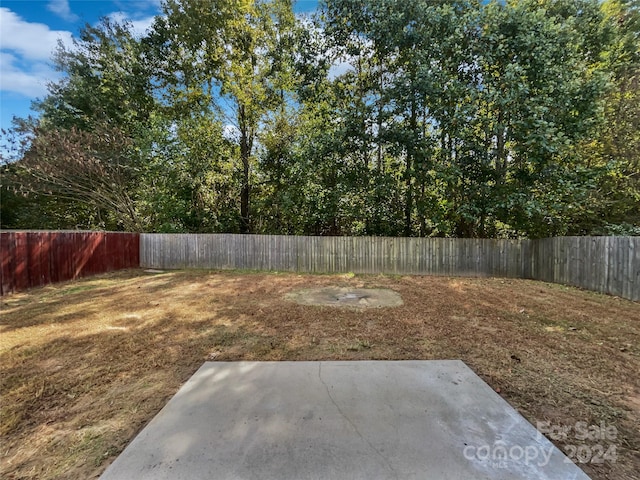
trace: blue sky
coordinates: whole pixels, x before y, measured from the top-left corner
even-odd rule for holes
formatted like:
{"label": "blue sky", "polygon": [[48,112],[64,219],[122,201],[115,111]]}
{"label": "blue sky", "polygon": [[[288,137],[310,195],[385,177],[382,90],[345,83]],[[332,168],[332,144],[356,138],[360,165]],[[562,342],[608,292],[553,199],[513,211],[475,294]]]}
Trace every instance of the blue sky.
{"label": "blue sky", "polygon": [[[25,117],[31,113],[30,108],[32,100],[46,96],[46,83],[59,79],[61,75],[52,68],[51,57],[59,39],[66,44],[71,44],[72,39],[86,23],[95,24],[104,16],[131,21],[136,31],[143,32],[150,26],[154,16],[159,13],[160,0],[78,0],[0,0],[0,128],[6,129],[10,127],[13,116]],[[309,12],[316,8],[318,0],[298,0],[294,9],[298,12]]]}

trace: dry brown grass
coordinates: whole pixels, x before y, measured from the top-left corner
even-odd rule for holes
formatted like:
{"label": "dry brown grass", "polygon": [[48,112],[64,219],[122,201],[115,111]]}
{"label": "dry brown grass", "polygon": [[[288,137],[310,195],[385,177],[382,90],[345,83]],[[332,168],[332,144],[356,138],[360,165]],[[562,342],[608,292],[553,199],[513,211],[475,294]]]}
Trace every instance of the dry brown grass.
{"label": "dry brown grass", "polygon": [[[323,276],[189,271],[152,275],[137,271],[126,271],[38,289],[3,298],[0,320],[1,462],[0,477],[14,479],[90,478],[97,476],[205,360],[461,359],[533,423],[548,420],[555,424],[573,425],[578,421],[616,426],[619,435],[613,443],[617,444],[618,462],[581,466],[594,479],[637,479],[640,468],[640,304],[556,285],[524,280],[370,276]],[[393,289],[403,295],[404,307],[361,310],[303,306],[282,299],[294,289],[328,285]],[[554,442],[561,447],[574,440]]]}

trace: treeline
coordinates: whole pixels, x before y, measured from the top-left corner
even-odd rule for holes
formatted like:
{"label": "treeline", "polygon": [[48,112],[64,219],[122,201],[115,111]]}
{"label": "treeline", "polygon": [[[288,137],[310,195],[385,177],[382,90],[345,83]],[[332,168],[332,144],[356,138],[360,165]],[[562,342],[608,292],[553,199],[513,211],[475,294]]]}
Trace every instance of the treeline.
{"label": "treeline", "polygon": [[53,60],[65,79],[50,85],[48,97],[34,103],[37,119],[17,119],[11,135],[13,151],[2,167],[2,228],[75,228],[167,232],[242,232],[284,234],[499,237],[599,234],[640,234],[640,1],[634,0],[520,0],[483,2],[479,0],[325,0],[311,18],[295,16],[290,0],[165,0],[150,31],[137,37],[129,26],[106,19],[96,26],[86,25],[72,47],[59,46]]}

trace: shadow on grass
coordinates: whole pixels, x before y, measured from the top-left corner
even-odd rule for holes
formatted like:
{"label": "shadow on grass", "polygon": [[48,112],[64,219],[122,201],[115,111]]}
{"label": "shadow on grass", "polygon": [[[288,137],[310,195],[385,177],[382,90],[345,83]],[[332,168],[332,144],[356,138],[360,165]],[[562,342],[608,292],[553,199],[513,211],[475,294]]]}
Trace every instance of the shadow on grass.
{"label": "shadow on grass", "polygon": [[[2,314],[3,346],[0,377],[3,446],[11,463],[3,462],[3,476],[27,478],[88,478],[107,464],[205,360],[259,360],[462,359],[531,421],[544,418],[571,424],[578,420],[613,422],[627,446],[615,471],[597,466],[588,472],[595,478],[625,478],[625,472],[640,469],[640,461],[633,460],[640,435],[630,427],[639,414],[621,407],[624,392],[639,390],[637,374],[638,361],[633,346],[621,351],[618,342],[635,342],[640,326],[632,321],[639,308],[631,304],[618,305],[605,299],[601,307],[587,302],[581,293],[564,292],[556,302],[553,291],[539,283],[534,291],[530,282],[436,278],[345,277],[189,272],[178,272],[160,275],[132,275],[130,271],[123,278],[87,279],[62,286],[24,295]],[[329,285],[391,288],[403,295],[403,307],[365,310],[304,306],[282,300],[285,293],[294,289]],[[546,327],[584,326],[584,332]]]}

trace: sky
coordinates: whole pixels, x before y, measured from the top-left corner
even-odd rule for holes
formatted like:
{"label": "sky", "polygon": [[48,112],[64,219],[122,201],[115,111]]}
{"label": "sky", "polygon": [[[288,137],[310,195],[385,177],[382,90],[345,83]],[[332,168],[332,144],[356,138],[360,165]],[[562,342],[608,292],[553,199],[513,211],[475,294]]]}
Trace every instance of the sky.
{"label": "sky", "polygon": [[[54,70],[51,60],[52,54],[59,40],[70,46],[73,38],[85,24],[97,24],[100,18],[107,16],[120,20],[127,19],[132,23],[135,31],[142,34],[150,26],[155,15],[159,13],[161,0],[0,0],[0,128],[5,129],[10,127],[13,116],[24,117],[35,113],[30,110],[32,100],[45,97],[47,83],[58,80],[62,74]],[[294,10],[299,13],[309,12],[317,8],[317,0],[298,0]]]}

